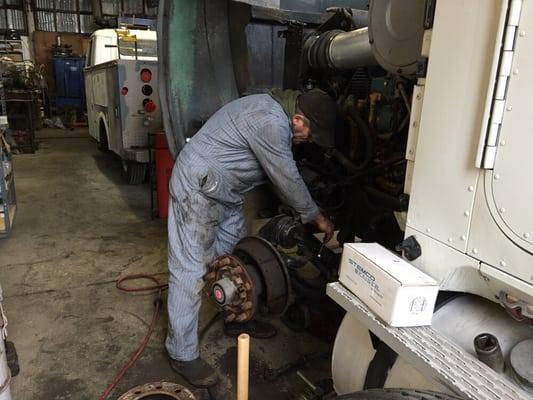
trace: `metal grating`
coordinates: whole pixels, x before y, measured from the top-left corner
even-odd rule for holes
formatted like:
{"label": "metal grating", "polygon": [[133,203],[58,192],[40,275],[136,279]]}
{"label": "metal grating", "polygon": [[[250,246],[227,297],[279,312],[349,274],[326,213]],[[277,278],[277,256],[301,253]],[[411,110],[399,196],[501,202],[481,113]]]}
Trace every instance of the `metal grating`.
{"label": "metal grating", "polygon": [[328,284],[327,294],[347,311],[353,315],[403,358],[414,365],[421,372],[428,377],[439,382],[458,394],[472,400],[531,400],[532,396],[498,374],[430,327],[402,328],[393,328],[386,325],[377,318],[373,312],[354,295],[339,282]]}

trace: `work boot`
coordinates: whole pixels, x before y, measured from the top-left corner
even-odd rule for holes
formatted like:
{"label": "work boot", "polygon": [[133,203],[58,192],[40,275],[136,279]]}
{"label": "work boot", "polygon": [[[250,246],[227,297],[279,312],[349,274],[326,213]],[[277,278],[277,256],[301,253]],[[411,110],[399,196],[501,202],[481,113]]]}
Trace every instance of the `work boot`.
{"label": "work boot", "polygon": [[190,361],[180,361],[169,358],[170,364],[173,370],[183,377],[189,384],[202,388],[207,388],[215,385],[218,381],[218,377],[214,369],[205,361],[200,356],[194,360]]}
{"label": "work boot", "polygon": [[238,337],[242,333],[246,333],[254,338],[263,339],[267,339],[276,336],[277,332],[276,328],[269,323],[255,320],[252,320],[247,322],[241,323],[233,322],[225,324],[224,328],[224,332],[227,336],[234,337]]}

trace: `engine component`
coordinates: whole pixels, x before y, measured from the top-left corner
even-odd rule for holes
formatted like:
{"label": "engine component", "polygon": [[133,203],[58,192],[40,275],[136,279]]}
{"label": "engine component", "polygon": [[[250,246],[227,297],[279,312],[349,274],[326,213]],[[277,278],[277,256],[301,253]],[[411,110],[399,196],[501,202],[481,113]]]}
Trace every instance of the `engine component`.
{"label": "engine component", "polygon": [[533,339],[528,339],[517,344],[512,350],[509,358],[512,374],[515,379],[523,388],[532,393],[533,393]]}
{"label": "engine component", "polygon": [[332,30],[319,35],[313,35],[306,40],[304,47],[304,51],[307,57],[307,61],[310,67],[318,69],[330,68],[339,70],[352,69],[358,66],[375,65],[376,61],[369,42],[368,28],[361,28],[353,31],[347,32],[339,30]]}
{"label": "engine component", "polygon": [[118,400],[140,400],[144,399],[177,400],[195,400],[196,398],[188,389],[183,386],[174,383],[162,382],[157,382],[155,383],[150,383],[138,386],[133,388],[119,397]]}
{"label": "engine component", "polygon": [[474,347],[479,360],[493,369],[498,372],[503,372],[505,367],[503,357],[500,346],[498,340],[494,335],[487,333],[483,333],[478,335],[474,339]]}
{"label": "engine component", "polygon": [[270,242],[287,249],[295,246],[303,240],[304,233],[302,224],[296,221],[292,216],[281,214],[274,217],[265,225],[260,230],[259,235]]}
{"label": "engine component", "polygon": [[426,10],[426,0],[415,0],[407,2],[399,0],[386,0],[384,1],[374,1],[370,3],[369,16],[369,27],[368,34],[374,56],[380,65],[389,72],[401,75],[414,75],[417,71],[417,63],[420,57],[424,30],[424,25]]}
{"label": "engine component", "polygon": [[389,72],[400,75],[411,76],[416,74],[421,51],[426,13],[426,0],[419,0],[407,2],[399,0],[388,0],[370,3],[369,18],[369,27],[346,32],[339,30],[331,30],[308,37],[304,45],[304,56],[307,63],[311,68],[322,69],[350,70],[360,66],[366,66],[379,65]]}
{"label": "engine component", "polygon": [[501,291],[499,295],[500,302],[510,316],[517,321],[522,322],[533,325],[533,305],[527,303],[510,294]]}
{"label": "engine component", "polygon": [[282,314],[288,306],[290,291],[290,285],[288,272],[282,258],[275,248],[267,240],[254,236],[242,238],[236,245],[232,254],[219,256],[209,266],[209,271],[205,278],[207,290],[218,306],[222,308],[226,322],[246,322],[253,318],[257,311],[278,315]]}

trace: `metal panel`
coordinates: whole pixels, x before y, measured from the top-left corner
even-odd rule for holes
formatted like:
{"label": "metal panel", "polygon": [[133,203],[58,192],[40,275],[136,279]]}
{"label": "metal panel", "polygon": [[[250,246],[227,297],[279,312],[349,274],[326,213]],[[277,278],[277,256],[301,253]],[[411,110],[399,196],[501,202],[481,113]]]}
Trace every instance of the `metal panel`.
{"label": "metal panel", "polygon": [[108,85],[106,85],[106,69],[93,69],[90,71],[86,71],[87,76],[92,78],[92,81],[90,85],[90,90],[93,95],[92,97],[95,104],[99,106],[106,107],[108,106],[108,101],[109,97],[108,92]]}
{"label": "metal panel", "polygon": [[[157,82],[158,82],[158,75],[157,62],[141,61],[136,62],[132,61],[118,61],[118,88],[124,87],[128,87],[129,91],[127,96],[115,94],[120,105],[120,110],[122,145],[124,149],[135,147],[144,147],[148,145],[148,134],[153,133],[160,132],[162,123],[161,118],[160,105]],[[152,72],[152,81],[149,83],[153,90],[151,96],[144,96],[141,91],[144,84],[140,79],[140,71],[144,68],[149,68]],[[149,114],[154,119],[148,127],[144,126],[143,122],[146,116],[143,109],[143,99],[150,98],[157,106],[156,112]]]}
{"label": "metal panel", "polygon": [[410,124],[409,128],[408,139],[406,150],[406,159],[414,162],[416,155],[416,150],[419,133],[421,115],[422,111],[423,98],[424,94],[424,85],[415,85],[413,91],[413,98],[411,106]]}
{"label": "metal panel", "polygon": [[533,304],[533,286],[508,274],[499,269],[483,263],[482,262],[480,271],[487,281],[487,284],[493,292],[498,294],[502,291],[519,299],[529,304]]}
{"label": "metal panel", "polygon": [[452,244],[444,244],[423,233],[407,228],[406,231],[406,236],[414,236],[419,243],[422,249],[422,255],[411,263],[431,276],[439,282],[441,290],[447,290],[461,292],[466,292],[476,294],[494,301],[494,295],[490,290],[484,278],[479,272],[480,263],[478,260],[455,249],[449,246]]}
{"label": "metal panel", "polygon": [[503,39],[499,35],[499,21],[505,17],[505,2],[498,0],[481,0],[471,1],[450,0],[437,2],[435,21],[432,34],[429,61],[412,184],[408,221],[409,226],[457,249],[464,252],[466,247],[474,194],[479,172],[475,168],[475,158],[479,135],[482,129],[486,103],[491,99],[494,82],[491,77],[494,72],[490,61],[495,54],[494,48]]}
{"label": "metal panel", "polygon": [[[468,251],[469,255],[501,271],[510,277],[515,276],[530,286],[530,298],[533,298],[533,274],[531,268],[533,264],[533,256],[512,242],[495,222],[494,215],[497,210],[490,210],[487,201],[487,195],[491,196],[490,188],[493,180],[493,170],[487,170],[477,190],[473,213],[470,238],[468,244]],[[493,295],[498,295],[500,290],[506,290],[509,285],[499,281],[495,277],[490,280],[490,285]],[[526,205],[522,210],[523,218],[529,218],[531,214],[531,205]],[[515,183],[525,190],[529,184],[522,184],[523,180],[516,180]],[[521,162],[516,170],[520,170]],[[506,209],[499,210],[505,213]]]}
{"label": "metal panel", "polygon": [[211,114],[226,103],[238,97],[229,40],[228,13],[226,0],[180,0],[176,1],[164,0],[159,3],[158,37],[166,39],[158,41],[160,58],[159,71],[161,80],[159,86],[165,128],[170,149],[174,157],[186,142],[186,138],[192,135]]}
{"label": "metal panel", "polygon": [[243,92],[247,92],[254,91],[261,88],[268,89],[275,87],[281,87],[283,83],[283,74],[285,39],[277,34],[287,28],[264,23],[251,23],[246,26],[247,47],[248,59],[247,64],[250,68],[249,75],[250,79],[248,88],[243,88]]}
{"label": "metal panel", "polygon": [[[496,153],[492,179],[487,180],[491,187],[488,201],[496,221],[505,234],[519,246],[533,254],[533,212],[531,208],[533,201],[533,169],[528,165],[533,147],[533,136],[531,132],[531,81],[533,74],[533,38],[525,32],[533,26],[533,7],[531,2],[524,2],[516,39],[512,69],[515,73],[510,76],[508,87],[505,112],[503,116],[499,139],[499,146],[495,147]],[[520,274],[521,278],[528,280],[531,276]],[[507,70],[511,71],[510,64]]]}

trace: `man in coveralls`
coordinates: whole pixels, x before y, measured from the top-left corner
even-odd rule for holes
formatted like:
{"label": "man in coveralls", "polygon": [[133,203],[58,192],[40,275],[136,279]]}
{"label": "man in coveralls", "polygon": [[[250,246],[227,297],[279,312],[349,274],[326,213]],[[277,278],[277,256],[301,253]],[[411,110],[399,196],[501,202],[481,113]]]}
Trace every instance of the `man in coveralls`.
{"label": "man in coveralls", "polygon": [[311,223],[324,233],[326,242],[332,237],[334,227],[331,222],[317,207],[300,175],[293,157],[291,146],[312,141],[324,147],[333,147],[333,133],[336,113],[334,101],[324,92],[316,89],[303,93],[296,91],[284,91],[275,89],[269,94],[252,95],[238,99],[226,105],[216,112],[182,150],[174,166],[170,186],[170,198],[168,224],[169,254],[169,291],[168,302],[169,328],[166,345],[172,367],[190,383],[200,387],[208,387],[217,383],[217,373],[200,357],[198,338],[198,316],[201,303],[201,292],[208,263],[218,256],[230,252],[238,240],[245,235],[243,208],[243,194],[270,178],[283,201],[298,213],[302,223]]}

